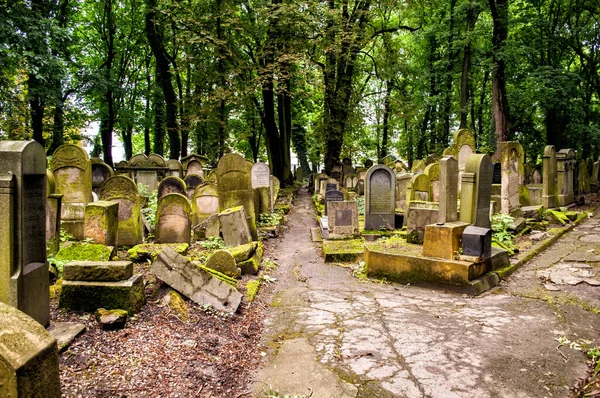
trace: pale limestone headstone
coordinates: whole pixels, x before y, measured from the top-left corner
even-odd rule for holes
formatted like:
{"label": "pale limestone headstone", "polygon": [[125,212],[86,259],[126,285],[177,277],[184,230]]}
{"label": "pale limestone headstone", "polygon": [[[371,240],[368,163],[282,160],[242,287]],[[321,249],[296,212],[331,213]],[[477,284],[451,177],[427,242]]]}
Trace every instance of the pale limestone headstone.
{"label": "pale limestone headstone", "polygon": [[533,173],[532,178],[533,184],[542,184],[542,173],[537,169],[535,169]]}
{"label": "pale limestone headstone", "polygon": [[171,176],[175,177],[182,178],[183,174],[183,169],[182,165],[180,161],[176,159],[168,159],[166,163],[168,170],[166,174],[167,176]]}
{"label": "pale limestone headstone", "polygon": [[409,189],[409,185],[411,180],[414,175],[413,173],[404,173],[396,176],[396,191],[395,195],[396,203],[396,208],[401,209],[399,210],[406,211],[408,208],[407,198],[408,199],[407,193]]}
{"label": "pale limestone headstone", "polygon": [[468,157],[476,152],[475,139],[471,131],[467,129],[460,129],[453,135],[452,145],[445,150],[443,154],[453,156],[457,159],[459,172],[459,192],[462,179],[462,174],[465,169]]}
{"label": "pale limestone headstone", "polygon": [[574,193],[574,187],[577,182],[575,179],[575,170],[576,166],[575,151],[571,149],[561,149],[556,155],[557,186],[558,200],[558,204],[561,206],[566,206],[575,201]]}
{"label": "pale limestone headstone", "polygon": [[227,209],[219,214],[219,220],[221,227],[222,236],[225,244],[228,246],[238,246],[252,242],[251,232],[246,221],[247,217],[245,213],[245,208],[241,206],[231,208]]}
{"label": "pale limestone headstone", "polygon": [[504,214],[513,214],[519,211],[521,206],[519,199],[519,193],[524,181],[524,150],[520,143],[515,141],[508,142],[499,142],[497,145],[497,152],[500,156],[501,172],[501,212]]}
{"label": "pale limestone headstone", "polygon": [[452,156],[445,156],[440,161],[440,185],[439,208],[439,223],[442,224],[455,221],[458,219],[457,212],[458,190],[458,161]]}
{"label": "pale limestone headstone", "polygon": [[92,184],[91,163],[87,154],[84,149],[76,145],[66,144],[57,148],[52,157],[51,168],[56,180],[56,188],[59,193],[63,194],[61,210],[61,217],[63,224],[63,228],[77,239],[83,239],[83,232],[84,212],[86,204],[92,201]]}
{"label": "pale limestone headstone", "polygon": [[330,239],[343,238],[356,235],[358,234],[358,205],[356,201],[332,201],[328,203],[328,225],[329,237]]}
{"label": "pale limestone headstone", "polygon": [[181,194],[175,193],[168,193],[159,200],[156,217],[155,236],[156,243],[190,243],[191,235],[191,204],[187,197]]}
{"label": "pale limestone headstone", "polygon": [[210,216],[219,212],[219,200],[216,186],[209,184],[204,184],[197,187],[194,193],[192,204],[192,209],[193,217],[192,215],[193,225],[197,225],[202,222],[208,219]]}
{"label": "pale limestone headstone", "polygon": [[0,396],[10,398],[42,397],[53,398],[61,398],[61,393],[58,351],[56,339],[42,326],[33,318],[13,307],[0,302]]}
{"label": "pale limestone headstone", "polygon": [[182,164],[186,174],[198,174],[204,177],[206,174],[204,170],[205,166],[208,162],[209,159],[205,155],[191,154],[182,159]]}
{"label": "pale limestone headstone", "polygon": [[105,200],[114,201],[119,203],[118,212],[119,221],[118,226],[117,241],[120,246],[134,246],[141,243],[143,239],[141,203],[136,184],[128,177],[121,175],[117,175],[108,179],[103,185],[101,191],[100,199]]}
{"label": "pale limestone headstone", "polygon": [[370,230],[376,230],[382,227],[393,229],[395,228],[395,175],[390,167],[383,165],[375,165],[368,169],[365,179],[365,229]]}
{"label": "pale limestone headstone", "polygon": [[[21,310],[44,326],[49,323],[49,288],[48,265],[46,261],[46,156],[43,146],[34,141],[0,141],[0,301]],[[91,179],[89,187],[91,193]]]}
{"label": "pale limestone headstone", "polygon": [[251,173],[252,188],[256,189],[260,187],[270,187],[270,170],[269,166],[265,163],[261,162],[257,162],[252,166]]}
{"label": "pale limestone headstone", "polygon": [[547,209],[558,207],[557,186],[557,169],[556,154],[554,146],[549,145],[545,147],[543,157],[543,175],[542,198],[542,206]]}
{"label": "pale limestone headstone", "polygon": [[463,183],[461,193],[461,198],[460,221],[472,224],[477,227],[486,228],[491,228],[490,217],[490,208],[492,173],[492,163],[490,157],[486,154],[472,154],[467,161],[463,175]]}

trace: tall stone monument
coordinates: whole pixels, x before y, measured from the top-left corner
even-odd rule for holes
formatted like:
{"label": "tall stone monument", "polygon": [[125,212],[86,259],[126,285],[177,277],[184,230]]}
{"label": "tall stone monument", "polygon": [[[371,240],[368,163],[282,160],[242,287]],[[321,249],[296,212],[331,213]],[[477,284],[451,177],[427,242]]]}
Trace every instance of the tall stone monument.
{"label": "tall stone monument", "polygon": [[557,165],[556,160],[556,154],[554,146],[549,145],[545,147],[543,157],[543,175],[542,179],[543,183],[542,190],[542,206],[547,209],[558,207],[557,188],[557,173],[556,169]]}
{"label": "tall stone monument", "polygon": [[492,171],[493,166],[490,157],[486,154],[474,154],[468,157],[463,175],[463,182],[461,194],[461,198],[460,221],[472,224],[475,226],[488,229],[491,227],[490,218],[490,205],[491,193]]}
{"label": "tall stone monument", "polygon": [[382,227],[395,229],[395,182],[396,178],[394,172],[390,167],[383,165],[375,165],[368,169],[365,178],[365,230],[376,230]]}
{"label": "tall stone monument", "polygon": [[34,141],[0,141],[0,301],[21,310],[44,326],[49,323],[49,274],[46,258],[46,157],[43,146]]}

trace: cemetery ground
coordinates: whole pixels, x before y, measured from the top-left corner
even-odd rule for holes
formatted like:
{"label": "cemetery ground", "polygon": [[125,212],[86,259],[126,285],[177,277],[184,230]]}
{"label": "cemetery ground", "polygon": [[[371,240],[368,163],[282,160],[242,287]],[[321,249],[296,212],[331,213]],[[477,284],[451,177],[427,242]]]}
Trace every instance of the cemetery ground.
{"label": "cemetery ground", "polygon": [[[575,279],[600,279],[600,218],[599,214],[572,227],[557,241],[534,256],[536,248],[544,248],[552,235],[564,231],[557,228],[540,242],[520,241],[523,249],[511,262],[524,261],[498,286],[475,298],[433,287],[396,284],[363,277],[359,263],[324,263],[319,245],[311,242],[310,229],[316,226],[313,203],[308,193],[301,189],[282,236],[266,241],[260,292],[250,304],[246,299],[236,314],[226,315],[183,299],[185,306],[165,305],[163,299],[171,290],[151,275],[148,262],[136,266],[146,280],[147,305],[120,331],[102,331],[90,313],[57,310],[55,298],[52,303],[52,320],[84,322],[88,330],[60,355],[61,384],[64,396],[130,397],[157,396],[242,397],[294,396],[317,397],[458,396],[578,396],[584,389],[593,396],[599,390],[598,381],[590,380],[591,371],[586,351],[599,345],[600,288]],[[593,195],[588,195],[588,210],[596,206]],[[244,276],[241,287],[249,280]]]}

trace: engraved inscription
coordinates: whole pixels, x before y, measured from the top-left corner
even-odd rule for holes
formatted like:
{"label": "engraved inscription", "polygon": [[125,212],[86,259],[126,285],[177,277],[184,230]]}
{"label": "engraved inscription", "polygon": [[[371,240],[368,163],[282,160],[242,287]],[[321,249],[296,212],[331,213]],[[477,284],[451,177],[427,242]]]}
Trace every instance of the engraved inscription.
{"label": "engraved inscription", "polygon": [[22,196],[23,200],[22,211],[22,236],[21,240],[23,249],[23,266],[35,262],[44,262],[46,253],[45,240],[45,226],[46,222],[45,211],[46,202],[45,191],[45,175],[25,175],[23,179],[23,187]]}
{"label": "engraved inscription", "polygon": [[371,176],[370,192],[369,196],[370,206],[369,212],[372,214],[389,214],[393,212],[393,205],[391,198],[391,176],[384,170],[375,170]]}
{"label": "engraved inscription", "polygon": [[352,210],[350,209],[344,209],[340,210],[336,210],[335,215],[335,220],[336,226],[352,226]]}

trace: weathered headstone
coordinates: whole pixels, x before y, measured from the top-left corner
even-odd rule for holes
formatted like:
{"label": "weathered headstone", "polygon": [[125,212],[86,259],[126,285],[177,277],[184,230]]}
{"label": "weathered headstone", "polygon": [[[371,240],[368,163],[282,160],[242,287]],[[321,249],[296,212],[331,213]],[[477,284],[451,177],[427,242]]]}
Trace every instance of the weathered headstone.
{"label": "weathered headstone", "polygon": [[102,184],[110,177],[114,175],[114,171],[110,166],[99,159],[94,158],[92,161],[92,188],[93,192],[99,195]]}
{"label": "weathered headstone", "polygon": [[521,206],[519,197],[520,189],[524,181],[524,151],[520,143],[515,141],[509,142],[499,142],[497,145],[497,154],[499,154],[501,169],[501,212],[505,214],[514,214],[519,212]]}
{"label": "weathered headstone", "polygon": [[408,207],[410,207],[410,203],[414,201],[431,202],[431,183],[429,177],[425,174],[415,174],[411,179],[407,189],[408,202]]}
{"label": "weathered headstone", "polygon": [[490,205],[492,173],[492,163],[490,157],[486,154],[473,154],[468,158],[463,176],[463,182],[461,194],[461,198],[460,221],[472,224],[475,226],[488,229],[491,227],[490,218]]}
{"label": "weathered headstone", "polygon": [[364,195],[366,173],[368,169],[364,168],[357,168],[356,172],[358,175],[358,180],[356,188],[357,190],[358,195]]}
{"label": "weathered headstone", "polygon": [[258,197],[258,214],[269,214],[273,212],[273,203],[270,174],[269,166],[265,163],[261,162],[257,162],[252,166],[251,173],[251,177],[252,187]]}
{"label": "weathered headstone", "polygon": [[578,172],[578,188],[579,196],[591,192],[590,178],[588,173],[588,169],[586,160],[582,159],[579,163]]}
{"label": "weathered headstone", "polygon": [[249,243],[253,240],[251,234],[248,224],[246,221],[248,218],[245,213],[245,208],[241,206],[231,208],[227,209],[219,214],[219,221],[221,225],[221,229],[224,242],[227,246],[237,246]]}
{"label": "weathered headstone", "polygon": [[46,158],[44,147],[34,141],[0,141],[0,301],[21,310],[44,326],[49,323],[49,289],[48,266],[46,259]]}
{"label": "weathered headstone", "polygon": [[299,168],[296,168],[295,176],[295,180],[299,182],[303,182],[304,180],[304,172],[302,167],[297,167]]}
{"label": "weathered headstone", "polygon": [[328,211],[329,205],[331,202],[338,201],[344,201],[344,196],[343,192],[340,191],[335,189],[331,189],[325,192],[325,215],[329,215]]}
{"label": "weathered headstone", "polygon": [[194,226],[195,226],[208,219],[212,215],[218,213],[219,202],[217,190],[216,186],[209,184],[203,184],[196,188],[193,198],[192,205],[192,214],[193,212],[192,221]]}
{"label": "weathered headstone", "polygon": [[46,172],[46,239],[47,251],[49,255],[54,254],[59,251],[60,245],[61,209],[62,198],[64,195],[56,193],[56,186],[53,173],[47,169]]}
{"label": "weathered headstone", "polygon": [[600,181],[599,177],[600,169],[600,161],[595,161],[597,162],[593,162],[592,173],[590,177],[590,181],[591,191],[595,193],[597,193],[600,189]]}
{"label": "weathered headstone", "polygon": [[191,204],[187,197],[181,194],[175,193],[168,193],[159,200],[156,216],[155,239],[156,243],[190,243],[191,235]]}
{"label": "weathered headstone", "polygon": [[58,351],[56,339],[31,317],[15,308],[0,302],[0,396],[10,398],[42,397],[51,398],[60,398],[61,394]]}
{"label": "weathered headstone", "polygon": [[576,166],[575,151],[571,149],[561,149],[556,155],[556,160],[558,203],[561,206],[565,206],[573,203],[575,199],[574,194],[574,187],[577,183],[574,176]]}
{"label": "weathered headstone", "polygon": [[278,178],[274,176],[270,176],[270,185],[272,200],[273,206],[274,206],[276,202],[279,195],[280,187],[280,182]]}
{"label": "weathered headstone", "polygon": [[182,178],[183,174],[183,169],[182,165],[180,161],[176,159],[170,159],[166,161],[166,166],[168,169],[166,175],[175,177]]}
{"label": "weathered headstone", "polygon": [[247,223],[251,233],[252,239],[257,240],[258,238],[256,224],[256,216],[257,218],[255,192],[252,188],[251,173],[251,169],[252,165],[241,156],[237,154],[226,154],[219,160],[216,171],[217,177],[217,188],[219,196],[219,207],[221,211],[238,206],[244,206]]}
{"label": "weathered headstone", "polygon": [[475,139],[471,131],[467,129],[459,129],[454,135],[452,145],[444,150],[443,155],[450,155],[455,157],[458,161],[459,177],[458,181],[459,185],[459,192],[462,181],[462,174],[465,169],[467,160],[470,155],[475,153],[476,151]]}
{"label": "weathered headstone", "polygon": [[83,239],[84,214],[85,206],[92,201],[92,186],[91,163],[84,149],[76,145],[66,144],[57,148],[52,157],[51,166],[52,171],[55,177],[57,191],[63,195],[61,209],[62,228],[79,240]]}
{"label": "weathered headstone", "polygon": [[365,229],[370,230],[376,230],[382,227],[391,229],[395,229],[395,175],[390,167],[383,165],[375,165],[368,170],[365,179]]}
{"label": "weathered headstone", "polygon": [[543,157],[543,176],[542,199],[542,206],[547,209],[554,208],[558,206],[557,188],[556,155],[554,146],[549,145],[545,147]]}
{"label": "weathered headstone", "polygon": [[458,190],[458,161],[452,156],[444,156],[440,162],[440,185],[439,208],[439,219],[438,223],[443,224],[449,222],[453,222],[458,219],[457,212]]}
{"label": "weathered headstone", "polygon": [[425,167],[424,174],[429,178],[431,185],[431,196],[430,201],[437,202],[439,201],[440,181],[440,167],[439,162],[435,162],[430,164]]}
{"label": "weathered headstone", "polygon": [[118,224],[119,224],[118,211],[119,203],[112,201],[97,201],[87,205],[85,211],[84,236],[86,239],[91,238],[95,243],[115,247],[117,246]]}
{"label": "weathered headstone", "polygon": [[541,184],[542,182],[542,174],[539,169],[535,169],[532,176],[532,180],[534,184]]}
{"label": "weathered headstone", "polygon": [[332,201],[328,202],[328,223],[329,239],[344,238],[358,234],[358,205],[356,201],[345,201]]}
{"label": "weathered headstone", "polygon": [[186,174],[198,174],[204,177],[206,175],[204,170],[205,166],[208,162],[209,159],[205,156],[196,154],[192,154],[187,156],[182,159],[182,164]]}
{"label": "weathered headstone", "polygon": [[396,191],[395,196],[396,202],[395,207],[400,210],[404,212],[408,211],[408,199],[407,195],[409,187],[410,182],[414,174],[410,173],[405,173],[400,175],[396,175],[396,182],[395,187]]}
{"label": "weathered headstone", "polygon": [[420,174],[424,173],[425,167],[426,167],[425,162],[423,159],[419,159],[414,162],[411,169],[411,172],[415,174]]}
{"label": "weathered headstone", "polygon": [[157,199],[159,200],[167,194],[172,193],[177,193],[183,195],[187,195],[186,188],[186,183],[181,179],[177,177],[170,176],[161,180],[158,186]]}
{"label": "weathered headstone", "polygon": [[195,189],[199,186],[205,182],[204,178],[199,174],[188,173],[185,177],[183,181],[185,182],[186,186],[186,191],[185,195],[189,198],[188,199],[192,200]]}
{"label": "weathered headstone", "polygon": [[102,200],[114,201],[119,203],[118,212],[119,221],[118,226],[117,241],[120,246],[133,246],[142,243],[143,238],[141,205],[136,184],[128,177],[121,175],[117,175],[108,179],[102,186],[100,198]]}
{"label": "weathered headstone", "polygon": [[225,250],[216,250],[208,259],[205,266],[233,278],[240,277],[241,271],[237,266],[236,260],[232,254]]}
{"label": "weathered headstone", "polygon": [[341,181],[342,174],[342,170],[340,166],[334,166],[331,170],[331,178],[332,178],[338,181],[338,184],[340,180]]}

